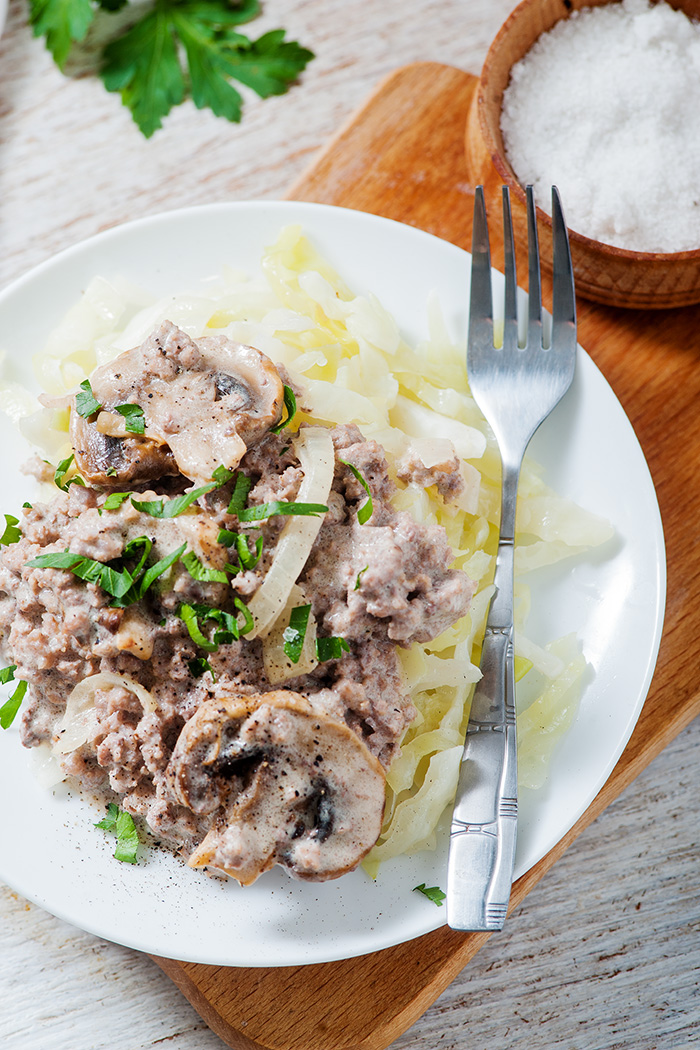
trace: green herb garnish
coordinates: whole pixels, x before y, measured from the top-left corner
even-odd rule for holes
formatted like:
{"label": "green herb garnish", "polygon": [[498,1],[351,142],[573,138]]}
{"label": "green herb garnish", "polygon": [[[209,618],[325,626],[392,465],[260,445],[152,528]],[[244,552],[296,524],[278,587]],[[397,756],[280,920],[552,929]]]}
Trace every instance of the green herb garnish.
{"label": "green herb garnish", "polygon": [[63,491],[68,491],[71,484],[77,484],[84,486],[85,483],[82,477],[76,474],[71,478],[66,481],[66,475],[72,464],[74,459],[74,454],[72,454],[60,462],[55,470],[54,477],[54,481],[57,487]]}
{"label": "green herb garnish", "polygon": [[[254,550],[250,549],[250,536],[245,533],[239,533],[225,529],[220,529],[217,540],[222,545],[228,547],[234,546],[242,568],[247,570],[255,567],[260,559],[263,547],[263,539],[262,535],[257,536],[254,542]],[[241,571],[238,567],[236,571]]]}
{"label": "green herb garnish", "polygon": [[10,545],[17,542],[21,539],[21,532],[18,527],[19,519],[12,515],[4,514],[6,526],[3,533],[0,537],[0,545]]}
{"label": "green herb garnish", "polygon": [[131,492],[114,492],[108,494],[102,505],[102,510],[110,510],[119,509],[126,500],[130,498]]}
{"label": "green herb garnish", "polygon": [[367,564],[365,567],[358,572],[355,583],[354,588],[355,591],[360,589],[362,577],[369,567]]}
{"label": "green herb garnish", "polygon": [[127,432],[139,435],[145,434],[145,418],[143,409],[137,404],[128,403],[115,406],[114,411],[120,414],[125,420],[125,427]]}
{"label": "green herb garnish", "polygon": [[131,496],[132,505],[138,510],[156,518],[172,518],[178,516],[186,510],[199,498],[219,486],[217,482],[213,481],[182,495],[169,500],[140,501]]}
{"label": "green herb garnish", "polygon": [[[9,698],[0,708],[0,727],[4,730],[8,729],[12,724],[20,708],[28,687],[28,683],[23,680],[19,680],[15,689]],[[7,684],[15,680],[16,665],[13,665],[0,669],[0,684]]]}
{"label": "green herb garnish", "polygon": [[357,516],[359,524],[364,524],[371,516],[373,512],[373,505],[371,492],[367,482],[359,470],[353,464],[341,459],[339,461],[348,467],[351,471],[356,479],[362,486],[367,494],[367,499],[357,511]]}
{"label": "green herb garnish", "polygon": [[139,537],[127,543],[121,558],[130,556],[140,549],[141,553],[138,563],[134,569],[118,568],[67,551],[50,553],[38,556],[27,563],[30,567],[55,568],[69,571],[83,580],[96,584],[112,596],[111,607],[126,607],[141,599],[159,576],[163,575],[181,556],[186,548],[186,543],[159,561],[144,572],[144,565],[152,546],[151,540],[146,537]]}
{"label": "green herb garnish", "polygon": [[273,501],[243,509],[238,514],[239,520],[246,522],[264,520],[276,515],[316,516],[327,512],[329,508],[325,505],[312,503],[280,501]]}
{"label": "green herb garnish", "polygon": [[283,647],[284,652],[290,661],[295,664],[299,661],[303,647],[307,629],[311,605],[307,604],[302,606],[295,607],[291,610],[289,624],[283,633],[284,642]]}
{"label": "green herb garnish", "polygon": [[276,434],[289,425],[297,411],[297,405],[295,396],[293,390],[288,386],[284,384],[284,405],[286,412],[286,417],[277,424],[270,428],[271,432]]}
{"label": "green herb garnish", "polygon": [[190,551],[182,556],[182,561],[185,566],[192,577],[200,582],[215,583],[228,583],[228,575],[223,571],[204,565],[194,552]]}
{"label": "green herb garnish", "polygon": [[114,856],[117,860],[126,863],[136,863],[136,855],[139,843],[138,834],[131,814],[121,811],[115,803],[109,803],[107,809],[107,815],[100,821],[93,826],[97,828],[116,834],[116,845]]}
{"label": "green herb garnish", "polygon": [[228,507],[228,513],[231,515],[240,516],[240,512],[244,509],[248,495],[253,483],[251,478],[239,471],[236,477],[234,488]]}
{"label": "green herb garnish", "polygon": [[88,418],[101,410],[102,405],[94,396],[89,379],[85,379],[80,385],[79,391],[75,394],[75,402],[76,410],[81,417]]}
{"label": "green herb garnish", "polygon": [[[192,640],[197,645],[209,652],[216,652],[221,644],[229,644],[239,639],[241,635],[248,633],[254,627],[254,621],[247,607],[238,596],[233,596],[234,606],[243,616],[243,625],[238,624],[237,614],[199,604],[192,605],[184,603],[180,606],[179,613],[185,624]],[[219,625],[210,639],[203,633],[203,624],[211,619]]]}
{"label": "green herb garnish", "polygon": [[[285,93],[313,57],[313,52],[285,39],[284,29],[271,30],[253,41],[236,28],[256,17],[262,8],[258,0],[161,0],[144,8],[123,0],[30,0],[29,18],[35,36],[43,36],[58,68],[63,70],[74,43],[84,42],[95,19],[95,39],[99,41],[98,21],[107,44],[96,42],[94,63],[108,92],[118,92],[144,136],[151,137],[171,110],[190,96],[198,109],[210,108],[216,115],[238,123],[241,119],[243,99],[230,81],[238,81],[264,98]],[[114,14],[128,6],[134,13],[112,24]]]}
{"label": "green herb garnish", "polygon": [[414,891],[420,892],[431,901],[438,906],[443,906],[443,903],[446,898],[446,894],[438,887],[426,887],[425,883],[423,883],[413,888]]}
{"label": "green herb garnish", "polygon": [[316,639],[316,654],[319,662],[324,662],[333,659],[338,659],[342,657],[343,653],[350,651],[350,646],[343,637],[329,636],[327,637],[320,637]]}
{"label": "green herb garnish", "polygon": [[208,660],[203,657],[196,657],[188,661],[188,666],[193,677],[198,678],[208,671],[211,675],[213,683],[216,680],[214,672]]}

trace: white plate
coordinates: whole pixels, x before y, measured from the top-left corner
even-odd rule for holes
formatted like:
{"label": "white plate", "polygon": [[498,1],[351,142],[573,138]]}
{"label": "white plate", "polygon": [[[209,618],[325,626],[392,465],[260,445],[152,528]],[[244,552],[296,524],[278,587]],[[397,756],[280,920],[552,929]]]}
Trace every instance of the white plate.
{"label": "white plate", "polygon": [[6,19],[8,7],[8,0],[0,0],[0,35],[2,35]]}
{"label": "white plate", "polygon": [[[446,848],[387,863],[374,884],[360,871],[321,885],[296,883],[276,869],[248,889],[206,878],[164,852],[154,851],[133,867],[113,860],[109,837],[92,829],[96,809],[80,798],[42,792],[27,769],[27,758],[14,726],[0,738],[0,792],[4,800],[0,878],[28,898],[71,923],[107,939],[162,956],[215,964],[245,966],[314,963],[368,953],[421,935],[445,923],[444,910],[411,890],[418,883],[445,885]],[[601,374],[581,349],[574,386],[537,435],[533,451],[547,469],[547,478],[558,490],[612,521],[618,534],[615,545],[558,573],[550,571],[534,587],[530,635],[543,642],[576,629],[592,671],[576,722],[557,753],[545,789],[523,796],[515,876],[522,875],[558,842],[588,806],[611,772],[636,722],[650,682],[660,638],[665,592],[665,558],[658,506],[646,462],[624,412]],[[448,324],[455,337],[465,338],[469,255],[416,229],[368,215],[325,206],[287,202],[255,202],[207,206],[163,215],[111,230],[67,251],[29,273],[0,295],[0,346],[8,351],[20,378],[32,383],[30,358],[91,277],[125,275],[158,294],[179,291],[216,272],[224,262],[256,273],[262,247],[273,241],[282,225],[298,221],[356,292],[375,291],[409,338],[425,336],[425,300],[430,289],[439,290]],[[4,462],[2,511],[14,513],[30,491],[17,469],[25,453],[10,423],[0,421]]]}

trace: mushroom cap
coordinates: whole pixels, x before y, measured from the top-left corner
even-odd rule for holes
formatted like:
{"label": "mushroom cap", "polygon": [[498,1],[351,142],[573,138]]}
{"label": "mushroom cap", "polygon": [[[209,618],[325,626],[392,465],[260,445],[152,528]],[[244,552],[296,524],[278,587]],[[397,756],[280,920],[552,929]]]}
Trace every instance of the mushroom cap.
{"label": "mushroom cap", "polygon": [[182,729],[166,772],[170,788],[177,801],[199,814],[214,814],[214,825],[188,860],[192,868],[212,865],[246,885],[277,863],[295,877],[316,881],[335,878],[356,867],[378,839],[384,811],[385,775],[381,765],[350,727],[317,710],[304,695],[280,689],[268,693],[207,700]]}
{"label": "mushroom cap", "polygon": [[[249,447],[258,441],[281,419],[285,388],[273,362],[256,348],[235,342],[224,335],[205,336],[195,343],[186,333],[166,320],[138,347],[128,350],[91,375],[92,392],[104,411],[85,419],[72,406],[70,432],[78,469],[89,483],[110,486],[149,481],[180,472],[196,483],[209,481],[218,465],[234,470]],[[114,409],[125,404],[137,404],[144,412],[145,434],[137,435],[126,430],[125,421]]]}

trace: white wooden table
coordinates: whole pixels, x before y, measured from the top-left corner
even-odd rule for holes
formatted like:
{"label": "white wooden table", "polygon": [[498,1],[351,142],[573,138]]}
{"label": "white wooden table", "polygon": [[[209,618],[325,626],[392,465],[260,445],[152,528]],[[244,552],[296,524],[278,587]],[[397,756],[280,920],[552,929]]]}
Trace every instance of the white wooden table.
{"label": "white wooden table", "polygon": [[[411,0],[268,0],[254,33],[280,25],[318,55],[290,94],[263,102],[248,96],[242,125],[231,125],[189,105],[177,108],[150,142],[137,133],[126,110],[93,79],[64,79],[27,28],[25,2],[13,0],[0,46],[0,287],[62,248],[115,224],[175,207],[223,200],[280,197],[317,151],[387,72],[410,61],[435,59],[478,73],[490,41],[514,4],[509,0],[443,0],[439,5]],[[393,1045],[400,1050],[546,1048],[574,1050],[663,1050],[700,1044],[700,860],[698,846],[699,723],[694,724],[585,832],[517,912],[419,1022]],[[75,930],[0,887],[0,1045],[5,1050],[141,1050],[166,1045],[174,1050],[220,1050],[223,1046],[150,959]],[[14,848],[0,836],[0,849]]]}

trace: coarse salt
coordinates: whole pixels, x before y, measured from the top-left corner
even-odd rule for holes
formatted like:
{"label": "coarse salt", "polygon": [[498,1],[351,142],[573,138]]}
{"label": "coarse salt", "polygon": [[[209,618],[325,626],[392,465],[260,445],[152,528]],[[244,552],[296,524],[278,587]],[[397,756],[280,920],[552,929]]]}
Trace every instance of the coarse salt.
{"label": "coarse salt", "polygon": [[520,182],[533,184],[537,203],[548,212],[552,184],[561,192],[569,227],[587,236],[621,248],[651,252],[672,252],[700,248],[700,25],[662,1],[654,5],[645,0],[626,0],[594,8],[582,8],[541,36],[513,69],[503,100],[501,127],[507,157]]}

